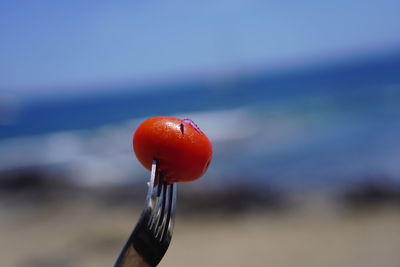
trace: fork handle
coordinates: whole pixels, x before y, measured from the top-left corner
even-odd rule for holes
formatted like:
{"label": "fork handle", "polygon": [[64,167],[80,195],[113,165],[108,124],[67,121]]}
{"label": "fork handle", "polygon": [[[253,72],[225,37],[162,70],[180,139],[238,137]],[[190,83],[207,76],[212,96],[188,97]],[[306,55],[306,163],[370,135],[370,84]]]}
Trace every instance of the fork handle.
{"label": "fork handle", "polygon": [[114,267],[152,267],[144,261],[144,260],[133,247],[131,244],[130,246],[128,246],[124,254]]}

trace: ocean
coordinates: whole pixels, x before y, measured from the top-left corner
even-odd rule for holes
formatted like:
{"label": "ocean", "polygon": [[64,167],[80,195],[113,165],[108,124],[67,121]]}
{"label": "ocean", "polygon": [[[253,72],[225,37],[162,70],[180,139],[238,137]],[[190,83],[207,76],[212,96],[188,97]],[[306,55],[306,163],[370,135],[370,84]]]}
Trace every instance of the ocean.
{"label": "ocean", "polygon": [[0,172],[29,168],[37,168],[57,173],[62,172],[63,176],[85,186],[109,183],[125,183],[142,180],[148,175],[132,155],[131,138],[136,126],[144,119],[155,116],[173,116],[193,119],[210,138],[214,146],[213,160],[208,173],[200,182],[204,186],[248,185],[253,187],[273,185],[285,187],[311,188],[344,186],[367,179],[400,182],[400,52],[388,56],[376,57],[357,61],[313,66],[273,73],[263,70],[210,77],[202,77],[166,83],[155,83],[136,90],[135,86],[77,96],[25,99],[17,106],[1,108],[4,122],[0,127]]}

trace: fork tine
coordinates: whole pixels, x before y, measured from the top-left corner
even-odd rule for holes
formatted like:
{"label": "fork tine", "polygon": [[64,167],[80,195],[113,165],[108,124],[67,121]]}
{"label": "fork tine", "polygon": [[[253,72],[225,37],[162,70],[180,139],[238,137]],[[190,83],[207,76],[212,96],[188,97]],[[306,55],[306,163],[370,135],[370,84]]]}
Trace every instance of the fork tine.
{"label": "fork tine", "polygon": [[154,168],[154,188],[152,194],[151,201],[152,199],[151,212],[150,217],[148,221],[148,226],[150,229],[153,228],[155,223],[156,223],[158,214],[160,213],[160,209],[162,202],[159,200],[162,199],[161,193],[162,195],[163,181],[162,176],[158,169],[155,159],[153,162],[152,171]]}
{"label": "fork tine", "polygon": [[170,189],[169,185],[165,183],[164,185],[163,192],[164,190],[163,200],[163,204],[164,210],[163,208],[162,213],[160,216],[159,221],[155,230],[155,237],[160,239],[161,240],[162,239],[161,234],[163,234],[165,226],[169,219],[170,207]]}
{"label": "fork tine", "polygon": [[[171,220],[171,216],[173,216],[174,212],[175,205],[174,201],[176,196],[176,192],[175,187],[173,184],[169,184],[168,187],[168,191],[169,193],[167,199],[168,206],[167,210],[167,214],[164,221],[163,220],[163,225],[159,230],[160,233],[161,231],[161,236],[160,234],[159,238],[162,243],[167,234],[172,235],[171,228],[172,226],[173,228],[173,217]],[[168,233],[169,230],[170,232]]]}
{"label": "fork tine", "polygon": [[161,207],[158,213],[157,214],[157,219],[153,229],[150,229],[154,231],[155,236],[157,236],[157,230],[163,222],[164,218],[166,204],[167,192],[167,187],[164,181],[162,184],[162,191],[161,196],[159,202],[161,202]]}
{"label": "fork tine", "polygon": [[176,204],[177,194],[177,184],[172,184],[170,185],[171,189],[171,207],[169,217],[169,221],[166,230],[165,234],[164,241],[165,242],[169,243],[171,240],[173,232],[175,221]]}
{"label": "fork tine", "polygon": [[[158,182],[160,183],[156,186],[158,187],[155,191],[157,192],[155,196],[154,197],[154,201],[155,203],[151,212],[150,217],[148,224],[149,229],[151,229],[155,227],[157,225],[159,216],[162,208],[163,191],[161,182]],[[161,181],[160,177],[159,180],[160,181]]]}
{"label": "fork tine", "polygon": [[163,181],[161,173],[158,170],[158,166],[156,171],[157,187],[157,197],[160,197],[161,192],[162,188]]}
{"label": "fork tine", "polygon": [[155,160],[153,160],[152,165],[150,181],[148,183],[148,191],[146,197],[145,203],[144,210],[145,211],[150,209],[151,210],[154,208],[156,199],[155,193],[157,192],[158,187],[158,182],[159,180],[157,176],[158,176],[158,170],[157,165]]}

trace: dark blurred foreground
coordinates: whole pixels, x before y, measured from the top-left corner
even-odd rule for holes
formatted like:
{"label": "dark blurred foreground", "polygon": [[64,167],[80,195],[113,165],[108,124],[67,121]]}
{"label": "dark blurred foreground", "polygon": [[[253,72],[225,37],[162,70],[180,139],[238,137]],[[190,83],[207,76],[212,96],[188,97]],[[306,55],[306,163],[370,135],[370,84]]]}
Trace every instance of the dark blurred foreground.
{"label": "dark blurred foreground", "polygon": [[[325,198],[325,201],[334,203],[337,207],[355,210],[373,208],[389,205],[400,209],[400,184],[381,177],[361,179],[360,183],[355,183],[347,188],[336,192],[323,189],[319,191],[301,192],[295,192],[272,186],[265,186],[261,189],[241,183],[231,184],[224,189],[218,188],[200,189],[185,183],[179,185],[179,209],[181,214],[188,215],[218,213],[239,215],[245,212],[262,211],[275,212],[298,208],[302,199],[313,198]],[[76,199],[88,198],[98,201],[100,205],[141,208],[147,191],[145,183],[138,184],[108,185],[102,185],[86,187],[78,186],[67,179],[54,178],[47,171],[43,172],[39,169],[25,169],[3,172],[0,176],[0,186],[1,198],[10,202],[11,206],[22,206],[29,205],[33,207],[44,205],[61,203]]]}

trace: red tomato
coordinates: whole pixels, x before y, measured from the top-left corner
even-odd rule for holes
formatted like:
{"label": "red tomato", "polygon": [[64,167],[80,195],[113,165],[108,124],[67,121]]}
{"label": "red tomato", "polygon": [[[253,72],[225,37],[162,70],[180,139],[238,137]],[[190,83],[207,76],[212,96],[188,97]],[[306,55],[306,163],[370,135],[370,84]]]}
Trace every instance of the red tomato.
{"label": "red tomato", "polygon": [[204,175],[207,170],[212,158],[212,147],[211,143],[205,134],[189,119],[180,120],[176,118],[162,117],[156,117],[144,121],[137,129],[133,137],[133,149],[138,159],[144,167],[150,170],[153,159],[157,160],[158,166],[166,181],[170,183],[177,182],[186,182],[195,180]]}

